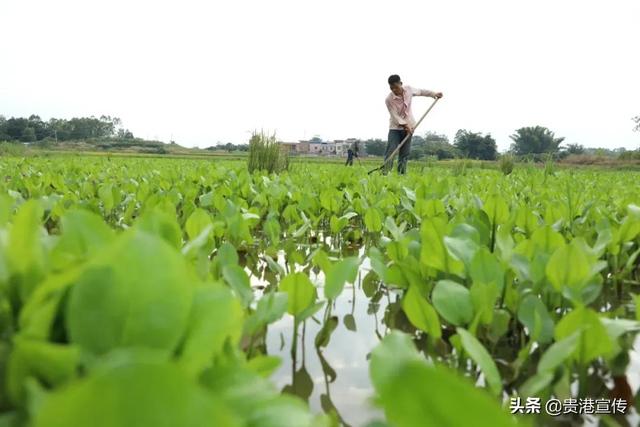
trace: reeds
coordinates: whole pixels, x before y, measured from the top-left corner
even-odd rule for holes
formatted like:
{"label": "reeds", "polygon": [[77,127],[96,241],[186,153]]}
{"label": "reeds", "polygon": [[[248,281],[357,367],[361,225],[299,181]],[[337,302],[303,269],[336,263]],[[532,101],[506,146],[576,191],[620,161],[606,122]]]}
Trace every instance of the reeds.
{"label": "reeds", "polygon": [[269,173],[278,172],[288,169],[289,163],[288,154],[285,148],[278,143],[275,134],[269,135],[263,131],[259,132],[255,131],[251,137],[249,145],[248,167],[249,173],[258,170],[265,171]]}

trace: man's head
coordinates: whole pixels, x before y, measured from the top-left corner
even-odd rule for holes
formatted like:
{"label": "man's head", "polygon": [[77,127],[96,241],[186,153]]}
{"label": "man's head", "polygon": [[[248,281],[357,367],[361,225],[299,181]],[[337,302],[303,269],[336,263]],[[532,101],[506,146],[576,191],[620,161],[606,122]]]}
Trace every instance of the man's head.
{"label": "man's head", "polygon": [[402,83],[399,75],[395,74],[392,75],[388,77],[388,83],[392,92],[397,96],[401,96],[403,92]]}

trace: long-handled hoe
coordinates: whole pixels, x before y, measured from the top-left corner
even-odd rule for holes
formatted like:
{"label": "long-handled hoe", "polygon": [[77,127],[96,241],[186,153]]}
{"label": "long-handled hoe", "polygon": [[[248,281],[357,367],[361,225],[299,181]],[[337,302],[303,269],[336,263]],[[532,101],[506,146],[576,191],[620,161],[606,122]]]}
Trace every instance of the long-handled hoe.
{"label": "long-handled hoe", "polygon": [[[381,166],[376,168],[369,171],[368,174],[384,169],[389,161],[391,161],[405,143],[411,138],[412,134],[408,133],[398,146],[395,149],[385,160]],[[414,131],[420,124],[426,116],[431,110],[435,105],[438,102],[439,98],[436,98],[430,106],[420,118],[414,127]]]}

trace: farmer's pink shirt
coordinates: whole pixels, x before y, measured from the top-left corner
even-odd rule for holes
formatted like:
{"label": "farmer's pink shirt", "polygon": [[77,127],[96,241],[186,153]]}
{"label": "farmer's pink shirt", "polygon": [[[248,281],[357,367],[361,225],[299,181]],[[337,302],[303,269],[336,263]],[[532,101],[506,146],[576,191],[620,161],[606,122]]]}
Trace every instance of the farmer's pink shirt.
{"label": "farmer's pink shirt", "polygon": [[412,114],[411,108],[412,96],[426,96],[435,98],[436,93],[429,90],[414,88],[410,86],[403,86],[404,90],[403,96],[397,96],[392,92],[386,97],[385,102],[390,114],[390,129],[403,129],[401,125],[409,124],[412,128],[415,127],[416,122]]}

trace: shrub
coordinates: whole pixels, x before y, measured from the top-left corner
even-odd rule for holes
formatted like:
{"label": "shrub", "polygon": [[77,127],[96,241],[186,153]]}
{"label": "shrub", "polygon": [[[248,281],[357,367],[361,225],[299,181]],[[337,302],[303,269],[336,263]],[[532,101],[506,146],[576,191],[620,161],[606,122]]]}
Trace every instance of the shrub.
{"label": "shrub", "polygon": [[507,175],[511,174],[514,168],[515,160],[514,156],[511,154],[505,154],[500,157],[499,163],[499,167],[503,174]]}

